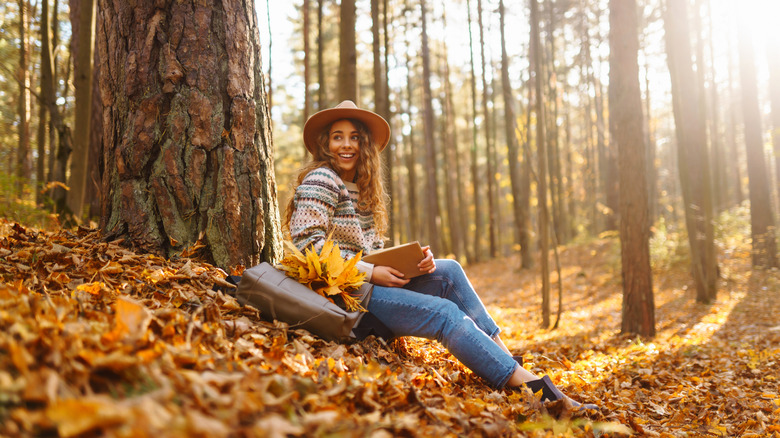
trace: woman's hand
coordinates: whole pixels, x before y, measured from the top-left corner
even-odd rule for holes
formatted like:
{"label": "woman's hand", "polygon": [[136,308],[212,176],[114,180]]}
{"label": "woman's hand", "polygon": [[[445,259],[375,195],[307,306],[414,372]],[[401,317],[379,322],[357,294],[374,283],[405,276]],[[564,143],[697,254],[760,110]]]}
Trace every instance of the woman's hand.
{"label": "woman's hand", "polygon": [[381,266],[375,265],[372,272],[371,281],[372,284],[388,287],[404,287],[411,279],[404,279],[404,274],[397,270],[388,266]]}
{"label": "woman's hand", "polygon": [[428,274],[433,273],[436,269],[434,258],[431,250],[429,245],[422,247],[423,252],[426,256],[417,266],[420,271]]}

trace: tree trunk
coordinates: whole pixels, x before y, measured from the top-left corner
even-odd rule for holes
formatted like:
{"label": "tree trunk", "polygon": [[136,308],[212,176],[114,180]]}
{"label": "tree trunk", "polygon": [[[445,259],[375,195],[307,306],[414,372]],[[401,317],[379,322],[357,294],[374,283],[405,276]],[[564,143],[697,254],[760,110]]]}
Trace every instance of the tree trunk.
{"label": "tree trunk", "polygon": [[636,0],[610,0],[610,68],[609,72],[611,113],[614,120],[612,136],[618,148],[620,196],[620,234],[623,283],[622,333],[650,337],[655,335],[654,303],[650,259],[648,202],[642,108],[638,72],[638,29]]}
{"label": "tree trunk", "polygon": [[421,11],[423,80],[423,101],[424,127],[426,147],[425,161],[426,165],[426,207],[425,211],[428,239],[428,243],[435,255],[441,248],[441,244],[438,225],[440,217],[438,194],[438,187],[436,177],[437,161],[436,156],[435,129],[432,103],[430,58],[428,42],[426,8],[426,0],[420,0]]}
{"label": "tree trunk", "polygon": [[[447,207],[447,215],[450,232],[451,252],[458,258],[465,256],[465,244],[464,239],[466,232],[461,220],[461,213],[465,208],[463,201],[459,175],[458,150],[458,139],[456,125],[456,112],[454,103],[448,53],[446,44],[442,47],[441,66],[441,73],[444,94],[442,98],[444,119],[443,124],[443,151],[445,166],[444,174],[447,188],[445,192]],[[447,29],[446,13],[442,13],[442,27]]]}
{"label": "tree trunk", "polygon": [[263,260],[275,262],[281,254],[281,234],[274,175],[269,113],[264,88],[255,8],[253,0],[229,0],[216,5],[176,1],[134,4],[101,0],[98,46],[100,53],[100,88],[104,109],[104,161],[102,229],[107,239],[124,238],[142,250],[169,256],[177,255],[187,248],[200,250],[205,257],[221,268],[242,264],[252,266]]}
{"label": "tree trunk", "polygon": [[728,108],[729,119],[727,132],[728,154],[732,164],[728,168],[734,170],[728,177],[733,189],[728,206],[735,205],[740,205],[745,200],[745,196],[742,185],[742,173],[740,163],[740,151],[737,142],[737,94],[734,88],[736,81],[733,73],[735,69],[732,53],[731,39],[729,39],[728,58],[728,67],[729,100],[732,104]]}
{"label": "tree trunk", "polygon": [[697,293],[697,302],[710,303],[716,298],[718,269],[715,250],[710,183],[711,179],[706,141],[706,124],[701,108],[695,74],[692,67],[691,56],[690,34],[688,24],[688,14],[685,2],[668,2],[664,20],[666,30],[667,54],[672,87],[673,106],[677,138],[678,164],[691,257],[692,272]]}
{"label": "tree trunk", "polygon": [[51,38],[49,0],[43,0],[41,12],[41,94],[39,102],[38,153],[36,168],[36,204],[42,204],[44,200],[44,193],[42,190],[46,183],[45,171],[46,157],[46,129],[48,125],[48,108],[51,104],[51,100],[53,96],[54,79],[53,78],[53,65],[51,45]]}
{"label": "tree trunk", "polygon": [[[415,139],[415,130],[411,129],[408,134],[406,140],[407,147],[405,153],[408,181],[407,189],[409,213],[409,240],[420,240],[422,233],[422,225],[420,219],[421,210],[417,196],[417,189],[419,186],[417,175],[417,165],[418,149]],[[407,67],[406,93],[407,95],[405,112],[409,120],[413,120],[412,108],[414,107],[413,99],[414,95],[413,88],[413,79],[417,73],[411,53],[407,50],[406,55],[405,63]],[[410,18],[407,21],[407,30],[417,26],[417,21]],[[409,17],[412,13],[412,8],[409,0],[407,0],[406,5],[405,12]],[[407,39],[405,42],[407,47],[412,43]],[[405,38],[409,38],[409,32],[404,32]]]}
{"label": "tree trunk", "polygon": [[317,70],[318,96],[317,100],[318,110],[327,108],[326,87],[326,78],[324,72],[324,52],[325,36],[323,32],[323,4],[325,0],[318,0],[317,7]]}
{"label": "tree trunk", "polygon": [[505,109],[504,113],[505,131],[507,146],[508,165],[513,200],[512,205],[515,227],[515,242],[522,247],[523,234],[527,232],[527,218],[525,210],[529,207],[521,204],[522,197],[521,192],[519,146],[517,135],[516,117],[514,107],[514,100],[511,83],[509,77],[509,61],[506,49],[505,28],[505,13],[504,0],[499,0],[499,11],[501,46],[501,73],[503,97]]}
{"label": "tree trunk", "polygon": [[303,60],[304,66],[304,100],[303,123],[308,119],[312,112],[312,102],[310,90],[310,36],[310,0],[303,0],[302,15],[303,13],[303,30],[304,56]]}
{"label": "tree trunk", "polygon": [[95,56],[93,64],[91,114],[89,148],[89,166],[87,184],[85,190],[85,203],[88,208],[87,217],[91,219],[96,217],[98,221],[101,214],[101,186],[103,171],[103,162],[102,158],[103,154],[103,107],[100,95],[99,83],[98,79],[100,72],[98,55],[98,51],[94,50]]}
{"label": "tree trunk", "polygon": [[779,267],[775,238],[775,225],[771,207],[770,195],[771,189],[767,171],[762,137],[761,116],[759,106],[754,53],[749,28],[750,24],[743,8],[738,8],[738,29],[740,80],[742,91],[742,106],[744,122],[745,144],[747,158],[749,195],[751,210],[752,266],[759,268]]}
{"label": "tree trunk", "polygon": [[27,0],[19,0],[19,33],[20,43],[18,77],[19,91],[18,113],[19,117],[18,133],[19,137],[18,142],[16,160],[17,192],[19,197],[23,199],[24,193],[24,185],[29,181],[31,172],[30,153],[30,143],[29,118],[30,108],[29,87],[28,62],[29,51],[27,31],[28,12],[27,9]]}
{"label": "tree trunk", "polygon": [[348,100],[358,102],[357,66],[356,62],[357,58],[355,25],[356,21],[356,9],[355,0],[342,0],[340,8],[340,30],[339,75],[338,81],[339,91],[339,101]]}
{"label": "tree trunk", "polygon": [[539,217],[539,238],[541,254],[542,302],[542,327],[546,328],[550,326],[550,296],[549,255],[550,246],[549,237],[549,229],[550,223],[548,207],[547,186],[547,149],[545,133],[545,116],[542,81],[542,64],[539,22],[538,0],[530,0],[531,6],[530,18],[531,24],[531,33],[530,37],[533,55],[532,60],[535,79],[536,96],[537,166],[537,194],[540,212]]}
{"label": "tree trunk", "polygon": [[485,51],[486,47],[484,33],[482,0],[477,0],[477,8],[480,46],[481,64],[482,100],[482,104],[487,162],[488,213],[488,225],[489,249],[491,257],[495,258],[498,254],[497,241],[498,223],[496,215],[497,211],[496,199],[497,197],[495,161],[492,144],[492,133],[491,114],[489,110],[489,92],[487,80],[487,68]]}
{"label": "tree trunk", "polygon": [[92,75],[94,55],[95,17],[96,0],[81,0],[79,10],[79,30],[77,43],[78,47],[74,61],[75,111],[75,127],[73,144],[74,148],[70,166],[69,189],[67,199],[68,210],[77,221],[81,220],[84,200],[85,189],[87,181],[92,97]]}
{"label": "tree trunk", "polygon": [[[390,122],[389,114],[385,113],[388,105],[385,99],[388,97],[385,89],[387,82],[384,76],[383,59],[381,53],[380,22],[379,0],[371,0],[372,33],[373,71],[374,81],[373,85],[374,93],[374,111]],[[397,243],[395,237],[395,217],[393,187],[393,152],[395,149],[392,144],[388,144],[382,153],[382,160],[386,168],[384,185],[389,198],[387,207],[389,219],[387,234],[392,244]],[[392,137],[389,142],[392,143]]]}
{"label": "tree trunk", "polygon": [[769,83],[769,95],[771,107],[772,135],[773,148],[775,160],[776,192],[777,199],[780,200],[780,58],[777,51],[780,46],[780,36],[774,34],[770,39],[767,45],[767,58],[770,78]]}
{"label": "tree trunk", "polygon": [[473,191],[473,204],[475,219],[475,223],[474,242],[472,252],[474,253],[468,258],[475,262],[480,261],[482,257],[481,238],[483,237],[484,229],[482,206],[480,191],[483,180],[479,177],[478,148],[477,138],[478,134],[476,123],[477,111],[476,78],[473,45],[473,35],[471,25],[472,21],[471,14],[471,2],[467,0],[467,9],[469,40],[470,64],[471,110],[470,125],[472,133],[471,154],[471,171]]}

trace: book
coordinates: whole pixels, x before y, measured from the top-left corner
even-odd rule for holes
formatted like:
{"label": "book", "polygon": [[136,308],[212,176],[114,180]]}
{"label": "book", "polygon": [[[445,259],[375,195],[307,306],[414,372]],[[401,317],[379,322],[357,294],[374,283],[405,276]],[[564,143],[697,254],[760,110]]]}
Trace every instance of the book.
{"label": "book", "polygon": [[362,260],[375,265],[388,266],[398,270],[405,274],[403,278],[408,279],[424,274],[416,265],[426,257],[418,241],[414,241],[409,243],[375,251],[363,257]]}

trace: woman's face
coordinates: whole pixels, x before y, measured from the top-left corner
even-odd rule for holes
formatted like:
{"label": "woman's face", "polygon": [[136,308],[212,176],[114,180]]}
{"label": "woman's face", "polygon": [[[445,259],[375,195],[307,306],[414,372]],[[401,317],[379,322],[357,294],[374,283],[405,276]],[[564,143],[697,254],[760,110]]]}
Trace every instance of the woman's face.
{"label": "woman's face", "polygon": [[353,123],[346,119],[342,119],[333,123],[330,129],[328,147],[330,152],[335,155],[340,171],[340,176],[344,181],[349,182],[353,181],[355,177],[360,150],[359,149],[359,141],[360,135]]}

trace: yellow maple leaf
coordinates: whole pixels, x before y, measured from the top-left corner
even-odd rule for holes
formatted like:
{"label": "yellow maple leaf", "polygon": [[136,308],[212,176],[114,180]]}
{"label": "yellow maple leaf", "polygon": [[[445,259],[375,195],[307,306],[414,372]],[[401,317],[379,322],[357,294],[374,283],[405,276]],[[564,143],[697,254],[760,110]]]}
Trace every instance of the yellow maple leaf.
{"label": "yellow maple leaf", "polygon": [[285,245],[288,250],[287,256],[276,266],[290,277],[305,285],[319,294],[333,301],[331,297],[340,296],[343,300],[348,311],[358,310],[366,311],[355,297],[349,294],[358,290],[364,282],[366,274],[357,270],[357,262],[362,258],[362,251],[348,260],[343,259],[338,244],[328,239],[318,253],[311,248],[306,248],[304,254],[289,241],[285,241]]}

